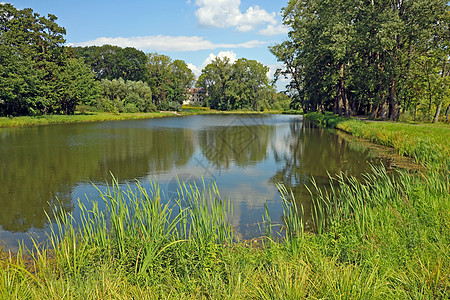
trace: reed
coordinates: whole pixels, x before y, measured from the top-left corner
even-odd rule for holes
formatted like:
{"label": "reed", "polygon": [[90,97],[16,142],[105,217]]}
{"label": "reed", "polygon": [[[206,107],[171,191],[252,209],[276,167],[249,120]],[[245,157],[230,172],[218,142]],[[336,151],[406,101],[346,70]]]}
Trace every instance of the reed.
{"label": "reed", "polygon": [[[22,247],[17,255],[3,253],[0,262],[0,299],[102,299],[106,298],[223,299],[299,299],[303,298],[388,299],[408,298],[445,299],[450,291],[450,256],[448,252],[450,241],[450,186],[448,172],[435,169],[423,174],[412,174],[402,171],[392,175],[381,167],[374,167],[361,181],[338,173],[330,177],[332,189],[323,190],[314,185],[313,233],[306,230],[302,221],[307,213],[295,200],[294,194],[279,184],[280,200],[284,210],[283,215],[282,239],[275,239],[270,215],[267,209],[263,218],[266,225],[262,229],[267,235],[262,246],[233,242],[231,201],[223,199],[214,183],[197,186],[180,182],[177,196],[167,200],[154,180],[147,190],[138,182],[132,185],[122,185],[115,179],[107,186],[99,190],[99,201],[78,203],[81,216],[74,216],[55,209],[52,220],[56,220],[50,236],[50,246],[45,248],[37,244],[33,250]],[[99,202],[103,202],[105,209],[101,211]]]}

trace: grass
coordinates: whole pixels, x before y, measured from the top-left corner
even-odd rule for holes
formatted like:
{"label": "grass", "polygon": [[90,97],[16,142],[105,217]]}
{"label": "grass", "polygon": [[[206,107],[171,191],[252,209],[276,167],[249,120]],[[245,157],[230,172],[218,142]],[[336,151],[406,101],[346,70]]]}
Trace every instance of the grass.
{"label": "grass", "polygon": [[416,162],[431,166],[439,166],[450,167],[450,126],[438,124],[439,125],[424,124],[416,125],[403,123],[381,122],[364,122],[357,120],[349,120],[338,124],[337,128],[358,137],[370,140],[375,143],[395,148],[399,154],[414,158]]}
{"label": "grass", "polygon": [[134,119],[157,118],[157,117],[174,116],[170,113],[161,113],[157,112],[151,113],[123,113],[119,114],[102,112],[91,112],[91,113],[68,115],[46,115],[33,117],[29,116],[15,117],[0,117],[0,128],[13,127],[25,127],[47,125],[54,124],[71,123],[94,122],[110,121]]}
{"label": "grass", "polygon": [[450,125],[446,124],[414,124],[394,122],[385,122],[363,121],[341,117],[330,114],[311,113],[306,115],[307,118],[317,122],[327,127],[336,128],[357,137],[369,140],[374,143],[390,147],[395,148],[400,155],[412,157],[418,163],[431,167],[439,167],[445,169],[450,169]]}
{"label": "grass", "polygon": [[[284,215],[283,240],[264,234],[257,242],[240,243],[234,242],[231,220],[232,208],[229,201],[222,199],[214,183],[197,187],[180,183],[178,197],[165,199],[155,182],[149,190],[143,189],[138,181],[134,186],[121,187],[116,180],[103,192],[99,190],[100,200],[106,203],[106,211],[99,211],[97,200],[93,200],[89,208],[80,203],[81,218],[55,211],[56,227],[50,236],[50,247],[44,248],[36,246],[33,252],[23,248],[17,255],[4,253],[0,269],[0,299],[79,299],[129,298],[168,299],[301,299],[305,298],[320,299],[446,299],[450,292],[450,255],[448,249],[450,242],[450,187],[448,175],[436,170],[424,175],[401,173],[392,177],[382,168],[376,168],[361,181],[341,175],[333,177],[338,186],[330,192],[320,191],[314,200],[316,208],[314,219],[315,234],[305,231],[301,220],[304,212],[292,202],[293,195],[283,187],[279,186]],[[266,233],[270,225],[270,216],[265,215]]]}

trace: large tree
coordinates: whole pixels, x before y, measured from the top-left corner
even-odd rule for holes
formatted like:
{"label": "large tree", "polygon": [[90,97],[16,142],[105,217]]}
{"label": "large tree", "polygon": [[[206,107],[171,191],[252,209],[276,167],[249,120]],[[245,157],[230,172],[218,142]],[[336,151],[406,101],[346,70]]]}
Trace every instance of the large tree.
{"label": "large tree", "polygon": [[195,78],[192,70],[190,70],[185,62],[181,60],[173,60],[168,56],[155,53],[149,53],[147,56],[147,70],[149,78],[148,81],[150,88],[151,86],[154,102],[155,104],[164,106],[165,103],[172,102],[180,104],[183,102],[186,89],[192,87]]}
{"label": "large tree", "polygon": [[230,62],[229,58],[225,57],[215,59],[204,68],[197,82],[197,86],[206,89],[208,93],[207,102],[211,108],[222,110],[247,109],[251,109],[255,110],[269,106],[277,98],[273,89],[269,84],[267,74],[269,68],[254,60],[250,60],[242,58],[233,63]]}
{"label": "large tree", "polygon": [[208,96],[206,100],[209,106],[214,109],[225,110],[231,109],[230,98],[229,93],[227,87],[229,83],[231,75],[231,71],[232,65],[228,57],[221,58],[217,57],[203,69],[201,74],[196,84],[197,87],[206,88]]}
{"label": "large tree", "polygon": [[140,81],[146,81],[148,78],[148,74],[146,68],[147,58],[144,52],[131,47],[122,48],[117,46],[105,45],[103,46],[77,47],[73,49],[78,57],[82,57],[94,73],[97,79],[109,79],[109,80],[121,78],[125,80]]}
{"label": "large tree", "polygon": [[[41,16],[30,9],[17,10],[10,4],[0,4],[0,115],[31,115],[53,113],[73,113],[76,105],[83,99],[92,97],[95,90],[93,79],[82,63],[78,61],[66,51],[63,45],[65,41],[64,37],[65,29],[56,23],[57,17],[50,14],[46,17]],[[80,89],[75,87],[80,84]]]}

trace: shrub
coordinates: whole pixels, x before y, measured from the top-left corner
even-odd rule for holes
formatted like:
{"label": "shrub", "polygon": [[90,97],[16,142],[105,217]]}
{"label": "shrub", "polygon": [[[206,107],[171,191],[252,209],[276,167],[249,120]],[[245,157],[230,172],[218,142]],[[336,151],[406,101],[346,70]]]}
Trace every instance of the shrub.
{"label": "shrub", "polygon": [[182,108],[180,103],[175,101],[161,101],[161,102],[157,104],[157,109],[161,111],[180,111],[181,109]]}

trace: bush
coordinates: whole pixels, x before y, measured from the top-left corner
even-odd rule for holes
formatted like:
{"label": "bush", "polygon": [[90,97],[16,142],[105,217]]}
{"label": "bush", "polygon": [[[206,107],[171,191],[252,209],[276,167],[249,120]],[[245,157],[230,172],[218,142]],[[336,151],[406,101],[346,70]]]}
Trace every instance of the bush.
{"label": "bush", "polygon": [[173,101],[163,101],[157,104],[157,109],[161,111],[181,111],[182,106],[181,105],[179,102]]}
{"label": "bush", "polygon": [[349,119],[349,118],[344,117],[336,115],[335,115],[331,112],[325,112],[325,114],[323,114],[319,112],[312,112],[305,115],[307,119],[314,121],[325,127],[334,128],[340,123]]}

